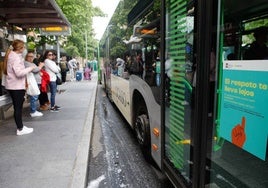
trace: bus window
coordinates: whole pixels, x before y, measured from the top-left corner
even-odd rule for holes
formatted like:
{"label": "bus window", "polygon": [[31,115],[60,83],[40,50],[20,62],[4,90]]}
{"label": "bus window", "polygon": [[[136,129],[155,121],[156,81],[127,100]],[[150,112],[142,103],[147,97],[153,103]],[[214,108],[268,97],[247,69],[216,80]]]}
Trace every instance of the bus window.
{"label": "bus window", "polygon": [[[268,27],[261,25],[263,24],[258,24],[259,27],[253,29],[251,35],[244,36],[244,39],[248,39],[249,43],[245,45],[246,48],[244,49],[243,58],[243,59],[248,60],[260,59],[258,60],[268,59],[268,49],[266,45],[267,43],[268,31]],[[266,19],[266,20],[268,24],[268,19]],[[252,38],[253,36],[253,40]]]}

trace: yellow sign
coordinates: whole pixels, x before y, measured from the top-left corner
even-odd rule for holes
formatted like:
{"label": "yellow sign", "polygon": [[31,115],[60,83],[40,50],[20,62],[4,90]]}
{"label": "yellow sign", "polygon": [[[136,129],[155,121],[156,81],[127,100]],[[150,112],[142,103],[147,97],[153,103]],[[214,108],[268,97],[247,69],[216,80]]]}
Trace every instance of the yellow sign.
{"label": "yellow sign", "polygon": [[48,27],[42,28],[40,30],[40,34],[43,35],[52,35],[56,36],[61,35],[71,35],[71,31],[69,27],[65,26],[52,26]]}
{"label": "yellow sign", "polygon": [[139,32],[142,34],[153,35],[157,34],[157,31],[154,29],[143,29]]}
{"label": "yellow sign", "polygon": [[156,35],[158,33],[157,30],[157,28],[150,29],[148,28],[144,28],[136,27],[134,31],[135,31],[135,36],[146,35],[151,35],[149,36]]}

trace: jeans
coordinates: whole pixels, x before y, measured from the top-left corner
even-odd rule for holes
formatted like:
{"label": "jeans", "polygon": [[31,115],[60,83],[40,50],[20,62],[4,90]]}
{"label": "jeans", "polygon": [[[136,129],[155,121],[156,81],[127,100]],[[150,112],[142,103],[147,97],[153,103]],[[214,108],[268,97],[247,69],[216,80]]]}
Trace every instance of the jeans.
{"label": "jeans", "polygon": [[38,95],[36,96],[30,96],[30,107],[31,113],[34,113],[37,109],[36,101],[38,100]]}
{"label": "jeans", "polygon": [[56,81],[53,81],[49,83],[50,90],[51,94],[50,101],[51,99],[50,103],[51,101],[51,107],[54,107],[55,105],[55,98],[57,90],[57,88]]}
{"label": "jeans", "polygon": [[15,122],[17,126],[17,129],[22,130],[23,126],[22,119],[22,114],[23,104],[24,100],[25,90],[8,90],[9,93],[12,99],[14,111],[14,116]]}

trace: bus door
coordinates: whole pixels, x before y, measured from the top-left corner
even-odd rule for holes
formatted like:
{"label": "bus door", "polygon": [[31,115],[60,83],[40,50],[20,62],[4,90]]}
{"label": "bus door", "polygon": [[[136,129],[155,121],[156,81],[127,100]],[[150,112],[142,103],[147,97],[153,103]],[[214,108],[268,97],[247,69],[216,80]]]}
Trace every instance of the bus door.
{"label": "bus door", "polygon": [[207,153],[208,166],[206,187],[254,187],[263,188],[268,186],[268,168],[267,147],[268,125],[268,112],[267,108],[268,100],[268,50],[267,46],[268,28],[268,4],[266,0],[259,0],[251,1],[239,0],[235,1],[229,0],[222,1],[219,11],[220,15],[218,31],[219,37],[218,53],[217,53],[219,65],[218,87],[218,98],[214,105],[216,113],[213,130],[207,134],[213,134],[215,139],[215,143],[208,143],[208,148],[212,148]]}
{"label": "bus door", "polygon": [[194,34],[195,12],[194,1],[180,0],[173,1],[165,0],[165,7],[166,11],[165,20],[166,24],[165,33],[165,58],[163,79],[165,84],[165,97],[164,106],[165,110],[164,115],[165,119],[164,126],[165,133],[164,146],[164,170],[168,175],[174,184],[184,187],[191,185],[193,160],[192,159],[192,152],[191,141],[193,126],[192,120],[193,118],[193,108],[194,102],[192,96],[192,92],[195,81],[195,72],[194,45]]}

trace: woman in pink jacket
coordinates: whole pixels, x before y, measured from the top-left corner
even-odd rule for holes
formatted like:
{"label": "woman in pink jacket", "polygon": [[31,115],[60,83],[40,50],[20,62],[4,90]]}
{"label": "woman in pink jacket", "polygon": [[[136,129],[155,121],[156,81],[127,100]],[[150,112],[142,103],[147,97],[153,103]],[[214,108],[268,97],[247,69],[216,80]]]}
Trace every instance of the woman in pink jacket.
{"label": "woman in pink jacket", "polygon": [[5,85],[6,90],[8,91],[12,99],[14,111],[14,116],[15,122],[17,126],[17,135],[21,135],[28,134],[32,132],[33,132],[33,128],[29,128],[25,126],[23,126],[22,117],[22,111],[24,99],[25,91],[26,87],[25,86],[25,82],[26,74],[32,71],[34,67],[31,67],[25,68],[24,64],[24,60],[22,56],[22,52],[24,51],[25,47],[25,45],[23,41],[19,40],[14,40],[12,44],[8,49],[6,52],[4,60],[4,65],[3,69],[6,76]]}

